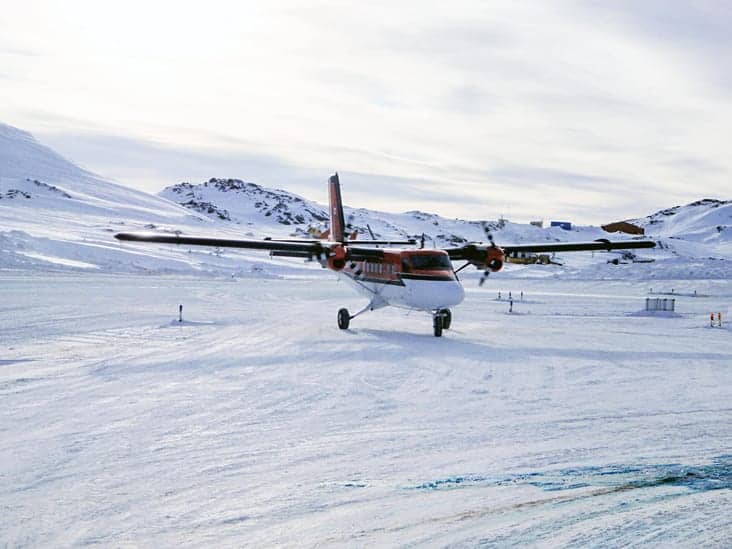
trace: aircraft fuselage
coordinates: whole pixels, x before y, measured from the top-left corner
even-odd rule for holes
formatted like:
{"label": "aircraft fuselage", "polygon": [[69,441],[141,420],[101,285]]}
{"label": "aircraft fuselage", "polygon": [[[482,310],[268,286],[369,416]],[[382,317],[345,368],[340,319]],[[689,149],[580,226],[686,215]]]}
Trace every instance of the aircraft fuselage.
{"label": "aircraft fuselage", "polygon": [[405,308],[429,311],[452,307],[462,302],[464,298],[464,290],[456,276],[447,253],[440,250],[401,250],[389,249],[384,251],[383,258],[375,258],[362,261],[348,261],[344,267],[337,272],[340,277],[365,296],[369,297],[376,306],[375,308],[388,305]]}

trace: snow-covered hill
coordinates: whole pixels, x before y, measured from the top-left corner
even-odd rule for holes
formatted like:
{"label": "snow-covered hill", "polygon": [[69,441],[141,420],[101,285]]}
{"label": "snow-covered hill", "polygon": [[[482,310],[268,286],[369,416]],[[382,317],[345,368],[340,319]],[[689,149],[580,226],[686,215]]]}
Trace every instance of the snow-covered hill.
{"label": "snow-covered hill", "polygon": [[0,200],[24,199],[32,201],[22,204],[34,209],[63,211],[116,217],[144,218],[150,221],[187,217],[187,212],[155,196],[106,181],[100,177],[76,166],[50,149],[37,142],[30,133],[0,123]]}
{"label": "snow-covered hill", "polygon": [[[328,229],[327,207],[291,193],[235,179],[211,179],[200,184],[182,183],[167,187],[158,197],[109,182],[72,164],[22,130],[0,124],[0,269],[43,270],[93,270],[105,272],[159,272],[255,275],[282,273],[307,269],[317,273],[316,266],[283,259],[272,259],[258,252],[122,244],[113,239],[113,233],[123,230],[179,231],[184,234],[205,234],[236,238],[311,236]],[[509,265],[501,276],[635,277],[640,278],[732,277],[732,202],[705,200],[685,206],[671,208],[635,222],[646,227],[648,237],[660,240],[662,248],[642,254],[656,260],[655,264],[607,266],[608,254],[567,254],[560,259],[564,266],[541,267]],[[488,226],[499,244],[592,240],[609,236],[598,227],[576,227],[571,231],[520,224],[504,220],[490,221],[451,219],[424,212],[391,213],[346,207],[347,222],[360,239],[378,238],[425,238],[426,246],[450,246],[472,241],[486,241],[484,226]],[[348,180],[343,182],[343,195],[348,201]]]}
{"label": "snow-covered hill", "polygon": [[[328,228],[327,207],[283,190],[266,188],[256,184],[235,179],[212,179],[199,184],[182,183],[165,188],[159,195],[194,211],[201,213],[213,219],[244,226],[255,233],[271,234],[306,237],[321,233]],[[568,232],[556,227],[544,229],[505,221],[473,221],[445,218],[435,214],[418,211],[391,213],[345,206],[345,217],[350,230],[357,232],[357,239],[371,239],[369,228],[376,239],[420,239],[424,233],[428,245],[457,245],[471,241],[486,241],[484,222],[502,242],[565,241],[603,234],[598,228],[584,227]],[[348,182],[342,182],[345,199],[348,195]]]}
{"label": "snow-covered hill", "polygon": [[685,255],[705,255],[732,258],[732,201],[723,201],[712,199],[703,199],[684,206],[677,206],[662,210],[644,218],[630,221],[645,228],[646,233],[662,240],[671,248]]}
{"label": "snow-covered hill", "polygon": [[76,166],[34,139],[29,133],[0,123],[0,270],[90,270],[108,272],[212,273],[233,272],[244,274],[252,269],[261,273],[260,257],[231,252],[223,256],[214,250],[192,250],[161,246],[157,247],[123,246],[112,235],[122,230],[152,230],[219,233],[237,237],[239,232],[163,198],[115,184]]}
{"label": "snow-covered hill", "polygon": [[182,183],[165,188],[160,195],[185,207],[215,218],[249,226],[278,224],[300,228],[304,226],[322,227],[328,218],[328,213],[323,208],[296,195],[285,191],[268,189],[254,183],[250,183],[235,179],[219,179],[213,178],[201,184]]}
{"label": "snow-covered hill", "polygon": [[[697,278],[701,277],[724,278],[732,275],[732,250],[729,239],[732,211],[732,202],[705,200],[684,206],[678,206],[639,220],[630,220],[646,229],[646,237],[659,241],[660,249],[643,253],[641,257],[655,259],[655,264],[607,267],[606,260],[616,258],[619,254],[600,254],[600,260],[592,254],[565,254],[560,260],[564,267],[539,268],[510,265],[501,276],[545,276],[549,274],[578,277]],[[245,226],[248,235],[286,235],[300,237],[322,233],[328,226],[327,207],[283,190],[270,189],[236,179],[212,179],[199,184],[183,183],[167,187],[160,195],[227,225]],[[490,228],[496,241],[505,244],[594,240],[600,238],[631,238],[626,235],[610,235],[598,227],[578,226],[569,231],[556,227],[543,228],[506,221],[474,221],[444,218],[436,214],[417,211],[390,213],[345,206],[347,224],[358,233],[358,239],[370,239],[370,229],[375,238],[420,239],[424,234],[427,246],[451,246],[473,241],[486,241],[484,225]],[[343,194],[347,201],[348,181],[342,181]]]}

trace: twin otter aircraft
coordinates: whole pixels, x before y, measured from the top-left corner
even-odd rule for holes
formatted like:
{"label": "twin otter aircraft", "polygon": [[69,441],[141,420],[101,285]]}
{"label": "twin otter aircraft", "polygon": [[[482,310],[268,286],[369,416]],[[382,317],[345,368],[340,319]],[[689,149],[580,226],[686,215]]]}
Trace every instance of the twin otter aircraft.
{"label": "twin otter aircraft", "polygon": [[[352,315],[344,307],[338,311],[337,320],[339,329],[347,329],[351,320],[364,312],[388,306],[424,311],[432,314],[434,335],[440,338],[444,329],[450,329],[452,317],[450,308],[464,301],[464,291],[456,273],[470,265],[484,271],[483,282],[489,273],[502,270],[506,255],[520,253],[651,248],[656,244],[651,241],[633,241],[613,242],[603,239],[594,242],[523,245],[499,247],[493,241],[491,233],[486,231],[488,243],[471,243],[458,247],[442,249],[402,248],[392,247],[398,245],[414,245],[415,241],[356,241],[347,239],[338,174],[329,177],[330,229],[328,240],[240,240],[139,233],[118,233],[115,238],[125,241],[163,243],[269,250],[270,255],[311,259],[316,259],[370,299],[363,309]],[[453,261],[465,261],[462,266],[455,271]]]}

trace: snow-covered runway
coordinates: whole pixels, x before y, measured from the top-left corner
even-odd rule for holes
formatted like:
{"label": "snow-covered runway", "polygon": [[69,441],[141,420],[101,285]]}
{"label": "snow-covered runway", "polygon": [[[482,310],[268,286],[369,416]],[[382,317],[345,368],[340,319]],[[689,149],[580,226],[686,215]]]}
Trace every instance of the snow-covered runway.
{"label": "snow-covered runway", "polygon": [[[422,543],[594,545],[661,544],[729,546],[732,530],[732,331],[708,327],[708,312],[726,308],[732,299],[728,281],[663,281],[678,292],[696,290],[707,297],[677,299],[678,318],[632,316],[643,307],[648,285],[635,282],[492,279],[480,291],[468,280],[466,301],[454,311],[453,328],[440,339],[432,337],[430,317],[389,309],[362,315],[346,333],[337,329],[334,315],[341,305],[357,311],[363,303],[332,278],[208,280],[178,277],[28,274],[0,277],[0,540],[12,546],[88,544],[119,545],[360,545]],[[526,295],[508,315],[508,302],[496,299],[498,290]],[[178,303],[183,303],[185,323],[176,323]]]}

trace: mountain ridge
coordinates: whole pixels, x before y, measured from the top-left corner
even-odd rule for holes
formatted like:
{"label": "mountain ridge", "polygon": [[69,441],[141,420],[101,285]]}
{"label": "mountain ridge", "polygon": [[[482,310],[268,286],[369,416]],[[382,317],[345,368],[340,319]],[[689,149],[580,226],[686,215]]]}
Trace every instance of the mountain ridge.
{"label": "mountain ridge", "polygon": [[[142,230],[216,235],[227,238],[312,237],[327,228],[327,207],[295,194],[234,178],[212,178],[198,184],[186,182],[166,187],[157,196],[124,187],[78,167],[35,140],[30,133],[0,123],[0,270],[99,270],[125,273],[150,272],[207,275],[263,273],[280,274],[306,269],[314,273],[318,264],[300,264],[249,251],[194,249],[170,246],[144,246],[123,244],[113,239],[114,232]],[[649,276],[672,276],[692,260],[700,276],[709,265],[705,258],[731,259],[729,231],[732,202],[704,199],[686,206],[667,208],[638,221],[651,229],[649,237],[662,239],[662,251],[654,252],[657,261],[680,260],[666,265],[667,269],[645,273]],[[426,247],[441,247],[486,240],[483,221],[452,219],[421,211],[391,213],[346,206],[347,223],[360,234],[357,238],[401,238],[426,238]],[[502,220],[486,222],[500,244],[589,240],[612,237],[597,227],[543,228]],[[630,271],[606,269],[602,260],[585,253],[570,258],[568,254],[562,276],[626,276]],[[508,266],[503,275],[521,274],[517,266]],[[545,276],[549,269],[524,272],[532,276]],[[728,260],[718,276],[729,276]],[[348,185],[345,181],[344,192],[347,198]]]}

